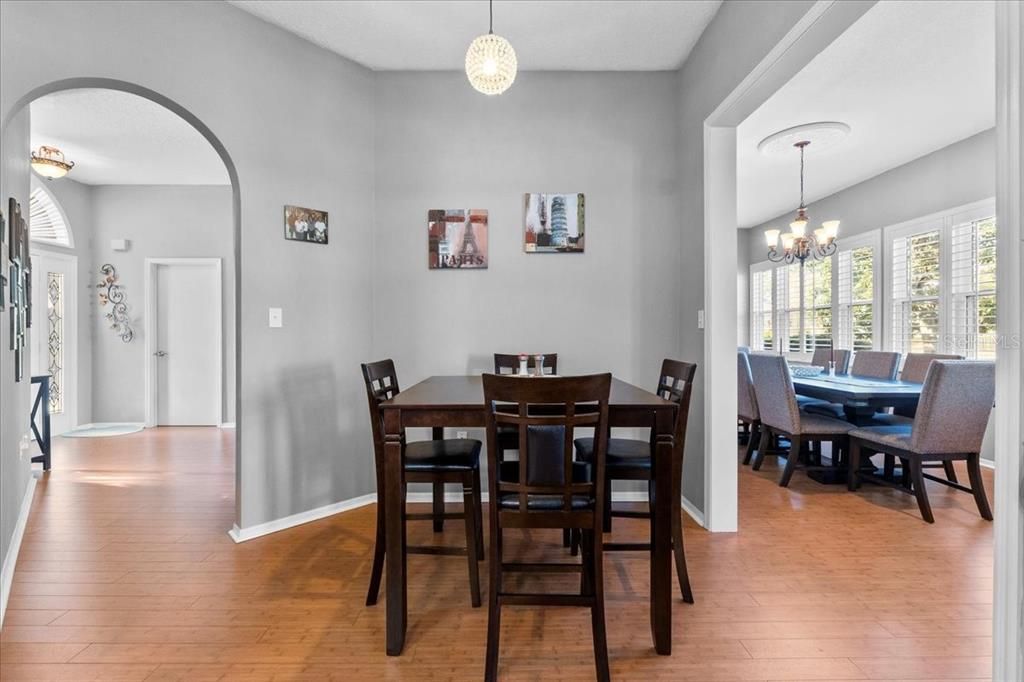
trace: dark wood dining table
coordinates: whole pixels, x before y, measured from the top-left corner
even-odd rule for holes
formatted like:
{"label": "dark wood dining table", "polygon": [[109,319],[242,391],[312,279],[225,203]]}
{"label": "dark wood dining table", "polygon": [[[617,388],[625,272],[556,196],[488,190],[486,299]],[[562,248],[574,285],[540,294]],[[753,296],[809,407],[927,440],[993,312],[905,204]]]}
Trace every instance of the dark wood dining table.
{"label": "dark wood dining table", "polygon": [[796,394],[825,400],[842,405],[847,420],[858,425],[869,424],[874,413],[886,407],[915,407],[921,395],[922,384],[902,381],[843,375],[830,376],[826,374],[813,377],[793,377],[792,381]]}
{"label": "dark wood dining table", "polygon": [[[485,408],[481,376],[433,376],[404,390],[391,400],[383,403],[385,475],[384,503],[386,547],[386,650],[388,655],[401,655],[407,628],[407,584],[405,494],[402,459],[405,428],[481,427],[485,425]],[[675,404],[643,389],[613,378],[609,402],[609,422],[611,427],[649,427],[653,429],[655,445],[653,459],[655,498],[651,516],[650,587],[650,624],[655,650],[662,655],[671,655],[672,563],[672,513],[679,513],[680,500],[672,500]],[[526,381],[544,381],[540,377],[522,379]]]}

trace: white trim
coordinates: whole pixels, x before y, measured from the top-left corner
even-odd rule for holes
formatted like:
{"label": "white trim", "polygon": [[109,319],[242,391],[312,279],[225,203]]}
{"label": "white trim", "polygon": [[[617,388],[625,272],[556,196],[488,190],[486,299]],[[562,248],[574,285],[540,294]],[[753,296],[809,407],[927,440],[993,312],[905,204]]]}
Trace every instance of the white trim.
{"label": "white trim", "polygon": [[30,512],[37,480],[33,474],[29,479],[20,509],[18,518],[14,528],[7,554],[0,570],[0,624],[2,624],[11,590],[18,555]]}
{"label": "white trim", "polygon": [[144,262],[144,277],[145,299],[143,340],[144,344],[145,372],[144,396],[145,400],[145,426],[148,428],[158,426],[158,370],[157,361],[154,355],[156,340],[155,322],[157,310],[156,289],[156,266],[173,266],[178,265],[215,267],[217,283],[216,292],[210,295],[217,319],[216,332],[211,340],[215,347],[216,370],[215,375],[216,392],[219,397],[217,418],[215,424],[222,424],[224,407],[223,370],[224,347],[223,340],[223,286],[222,263],[221,258],[146,258]]}
{"label": "white trim", "polygon": [[219,428],[230,429],[234,429],[237,427],[236,426],[235,422],[224,422],[219,425]]}
{"label": "white trim", "polygon": [[359,508],[377,502],[376,492],[331,504],[264,523],[242,529],[236,524],[228,534],[234,542],[239,543],[318,520],[343,512]]}
{"label": "white trim", "polygon": [[[65,326],[65,364],[64,368],[65,380],[62,388],[66,406],[70,408],[67,412],[67,422],[69,431],[78,427],[79,405],[79,384],[81,363],[79,353],[79,339],[82,330],[79,325],[79,310],[81,303],[79,288],[79,260],[76,253],[58,252],[47,247],[58,246],[43,242],[31,242],[30,253],[34,261],[47,258],[68,264],[70,282],[66,283],[64,312]],[[39,323],[46,318],[40,315]]]}
{"label": "white trim", "polygon": [[1020,303],[1024,294],[1024,232],[1021,227],[1024,211],[1024,91],[1021,84],[1024,73],[1024,11],[1018,2],[996,2],[996,189],[997,241],[1000,259],[997,265],[997,331],[1006,342],[997,356],[994,449],[998,474],[995,478],[994,505],[994,557],[993,680],[1019,680],[1024,678],[1024,533],[1024,502],[1021,498],[1021,478],[1024,468],[1024,445],[1021,424],[1024,419],[1024,401],[1021,394],[1024,381],[1024,350],[1021,346],[1024,324]]}

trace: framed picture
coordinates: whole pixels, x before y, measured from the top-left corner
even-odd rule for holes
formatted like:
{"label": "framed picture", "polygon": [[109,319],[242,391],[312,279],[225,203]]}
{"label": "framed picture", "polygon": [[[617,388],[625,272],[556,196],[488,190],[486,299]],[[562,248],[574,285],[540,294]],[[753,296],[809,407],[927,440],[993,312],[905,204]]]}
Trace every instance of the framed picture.
{"label": "framed picture", "polygon": [[328,212],[318,210],[286,205],[284,209],[284,237],[289,240],[309,242],[319,244],[328,244]]}
{"label": "framed picture", "polygon": [[528,253],[583,253],[585,232],[585,203],[584,194],[551,194],[529,193],[524,195],[524,251]]}
{"label": "framed picture", "polygon": [[488,211],[484,209],[434,209],[428,211],[428,269],[486,269],[488,264]]}
{"label": "framed picture", "polygon": [[[0,266],[0,313],[6,309],[7,282],[6,269]],[[6,238],[6,215],[3,210],[0,210],[0,263],[3,263],[3,255],[5,252]]]}

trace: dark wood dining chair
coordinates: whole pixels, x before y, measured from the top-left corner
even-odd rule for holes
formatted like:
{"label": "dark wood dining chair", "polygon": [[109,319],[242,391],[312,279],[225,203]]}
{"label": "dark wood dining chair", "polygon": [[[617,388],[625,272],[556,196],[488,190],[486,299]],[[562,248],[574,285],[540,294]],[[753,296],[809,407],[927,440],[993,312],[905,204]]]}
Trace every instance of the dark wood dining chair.
{"label": "dark wood dining chair", "polygon": [[[484,374],[483,381],[486,415],[490,501],[490,588],[485,680],[497,681],[501,609],[504,605],[575,606],[590,608],[597,675],[598,680],[610,680],[604,608],[603,549],[600,527],[605,499],[604,480],[610,374],[554,378],[538,381]],[[503,542],[505,529],[546,529],[582,529],[582,557],[580,562],[535,563],[505,562]],[[579,593],[526,593],[506,590],[504,573],[580,573],[581,581]],[[573,429],[590,427],[598,434],[592,462],[573,461]],[[496,438],[499,426],[516,428],[520,436],[519,461],[500,461]]]}
{"label": "dark wood dining chair", "polygon": [[[494,353],[494,373],[498,375],[511,375],[517,373],[519,369],[519,355]],[[505,451],[518,449],[518,431],[513,428],[501,428],[498,432],[498,437],[499,458],[503,460]],[[549,354],[543,354],[543,364],[542,371],[546,374],[557,374],[557,365],[558,357],[556,352]],[[534,353],[528,356],[528,369],[532,372],[536,367],[536,358]]]}
{"label": "dark wood dining chair", "polygon": [[[483,559],[484,546],[482,528],[481,480],[479,463],[482,442],[470,439],[443,439],[439,437],[429,441],[403,442],[403,455],[404,475],[402,494],[404,499],[406,483],[429,483],[433,485],[434,511],[430,513],[406,513],[406,520],[432,520],[435,530],[439,530],[438,517],[464,520],[466,535],[466,547],[406,546],[405,551],[412,554],[451,555],[467,556],[468,562],[472,606],[481,606],[478,562]],[[374,448],[377,489],[377,518],[374,554],[366,605],[374,605],[378,597],[385,557],[385,502],[383,422],[380,404],[399,395],[400,390],[394,363],[391,359],[361,365],[368,399]],[[463,492],[463,508],[461,513],[444,513],[444,486],[447,482],[461,484]]]}
{"label": "dark wood dining chair", "polygon": [[[834,467],[824,466],[820,463],[821,442],[832,443],[833,461],[838,461],[847,443],[846,433],[854,428],[852,424],[838,419],[801,411],[797,402],[788,363],[785,357],[766,353],[753,353],[748,357],[761,421],[761,442],[752,465],[753,470],[759,470],[766,455],[780,454],[786,456],[786,465],[778,485],[787,487],[796,468],[808,470],[834,470]],[[788,452],[769,449],[773,439],[788,439],[790,445]],[[811,443],[816,444],[814,461],[810,461],[812,453]]]}
{"label": "dark wood dining chair", "polygon": [[[654,441],[653,436],[649,441],[615,438],[608,439],[605,484],[605,497],[609,502],[605,505],[602,527],[605,532],[610,532],[613,517],[650,519],[654,501],[653,456]],[[681,500],[683,458],[693,380],[697,365],[665,358],[662,365],[656,390],[657,395],[678,405],[674,434],[672,473],[672,500]],[[611,484],[612,480],[639,480],[648,482],[649,509],[645,510],[614,509],[611,500]],[[683,600],[693,604],[694,599],[687,571],[682,526],[682,508],[678,503],[672,515],[672,540],[678,580]],[[581,438],[574,441],[580,461],[593,461],[596,441],[592,438]],[[651,551],[651,541],[644,543],[605,543],[605,551]],[[575,552],[575,538],[578,534],[574,533],[573,548]]]}
{"label": "dark wood dining chair", "polygon": [[[995,365],[991,362],[959,360],[935,360],[930,363],[915,417],[910,425],[895,425],[861,428],[850,432],[850,456],[848,464],[848,484],[851,491],[857,489],[862,478],[914,493],[921,515],[929,523],[935,523],[925,484],[926,479],[972,494],[981,516],[991,521],[992,515],[984,488],[980,467],[980,448],[992,409],[995,387]],[[862,457],[873,453],[882,453],[899,457],[905,471],[909,471],[909,488],[861,471],[860,462]],[[966,461],[971,487],[923,473],[926,463],[957,461]]]}

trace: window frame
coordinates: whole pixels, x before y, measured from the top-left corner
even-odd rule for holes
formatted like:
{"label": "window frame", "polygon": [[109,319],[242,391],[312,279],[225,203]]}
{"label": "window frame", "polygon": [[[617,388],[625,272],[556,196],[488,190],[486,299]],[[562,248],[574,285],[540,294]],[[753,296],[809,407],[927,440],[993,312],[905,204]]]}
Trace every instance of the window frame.
{"label": "window frame", "polygon": [[[880,349],[884,343],[882,318],[885,314],[884,277],[883,231],[879,228],[847,238],[840,238],[836,241],[839,247],[835,255],[836,261],[833,265],[833,328],[835,336],[838,337],[839,321],[844,312],[839,293],[839,259],[841,254],[864,248],[872,248],[872,350]],[[854,344],[851,337],[851,351]]]}

